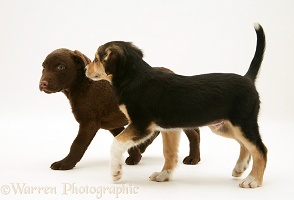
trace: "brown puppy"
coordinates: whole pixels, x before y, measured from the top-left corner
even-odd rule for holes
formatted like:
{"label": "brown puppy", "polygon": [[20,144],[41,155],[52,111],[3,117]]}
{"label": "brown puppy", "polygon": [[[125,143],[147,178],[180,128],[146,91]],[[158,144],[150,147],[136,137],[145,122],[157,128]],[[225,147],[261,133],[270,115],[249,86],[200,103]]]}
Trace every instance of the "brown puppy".
{"label": "brown puppy", "polygon": [[143,60],[141,50],[129,42],[117,41],[109,42],[99,47],[95,55],[94,61],[87,66],[87,76],[94,80],[107,80],[111,82],[118,100],[119,106],[128,118],[130,123],[124,131],[114,138],[111,149],[111,170],[113,181],[119,180],[122,175],[122,155],[125,150],[148,139],[157,130],[162,130],[165,162],[162,172],[156,172],[151,175],[150,179],[154,181],[168,181],[177,163],[178,137],[179,128],[185,128],[208,125],[213,132],[222,136],[234,139],[240,144],[240,154],[233,171],[233,176],[239,177],[246,170],[252,154],[253,160],[253,166],[249,175],[240,183],[240,187],[250,187],[254,188],[262,185],[267,159],[267,149],[260,136],[257,120],[260,106],[259,96],[255,86],[255,81],[262,62],[265,48],[265,37],[263,29],[259,24],[255,24],[255,29],[257,36],[257,43],[254,57],[247,72],[244,76],[230,73],[215,73],[190,76],[184,76],[155,70]]}
{"label": "brown puppy", "polygon": [[[90,61],[87,57],[78,51],[73,51],[66,49],[57,49],[47,56],[43,63],[43,71],[39,86],[40,90],[48,94],[58,92],[62,92],[66,95],[70,102],[75,118],[80,125],[78,134],[71,146],[69,154],[63,159],[52,164],[51,168],[55,170],[65,170],[72,169],[81,159],[96,133],[100,128],[108,130],[115,136],[121,132],[128,123],[127,119],[119,109],[116,100],[109,82],[105,81],[93,82],[85,76],[85,67]],[[200,139],[199,128],[184,130],[190,142],[190,154],[182,161],[186,164],[197,164],[200,160],[199,141]],[[141,158],[141,154],[159,133],[158,130],[151,139],[138,146],[129,149],[129,156],[125,162],[130,165],[137,164]],[[164,68],[159,68],[162,70],[168,70]]]}

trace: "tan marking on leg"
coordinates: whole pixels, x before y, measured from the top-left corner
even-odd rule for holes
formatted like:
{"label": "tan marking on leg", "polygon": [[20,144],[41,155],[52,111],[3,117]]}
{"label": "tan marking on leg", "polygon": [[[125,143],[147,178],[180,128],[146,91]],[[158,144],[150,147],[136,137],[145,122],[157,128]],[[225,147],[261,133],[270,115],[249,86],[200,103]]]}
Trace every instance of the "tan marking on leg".
{"label": "tan marking on leg", "polygon": [[231,123],[230,121],[225,121],[225,123],[221,126],[217,128],[215,127],[217,126],[209,126],[212,131],[213,132],[218,135],[232,139],[235,139],[240,145],[240,152],[239,157],[232,172],[232,176],[236,177],[240,177],[245,170],[246,170],[249,165],[250,158],[250,154],[246,147],[239,141],[237,139],[235,136],[234,130],[235,128]]}
{"label": "tan marking on leg", "polygon": [[163,146],[163,150],[165,161],[163,168],[161,172],[154,172],[150,177],[151,180],[161,182],[170,180],[173,172],[177,164],[178,158],[178,149],[180,138],[180,130],[166,130],[162,132]]}
{"label": "tan marking on leg", "polygon": [[247,168],[248,168],[251,157],[250,153],[246,147],[240,142],[239,141],[240,147],[240,152],[239,157],[233,170],[232,175],[232,176],[236,177],[240,177]]}
{"label": "tan marking on leg", "polygon": [[124,142],[123,143],[127,141],[131,140],[137,136],[137,135],[141,133],[137,133],[139,132],[137,131],[132,123],[130,123],[122,132],[115,137],[116,140],[120,142]]}
{"label": "tan marking on leg", "polygon": [[163,148],[163,152],[165,160],[165,163],[163,168],[162,171],[172,169],[172,170],[176,167],[178,160],[178,150],[180,139],[180,131],[176,130],[172,130],[174,131],[163,131],[162,134]]}
{"label": "tan marking on leg", "polygon": [[[137,137],[138,137],[143,133],[138,132],[138,131],[132,123],[130,123],[122,132],[115,137],[116,140],[120,142],[125,142],[131,140],[132,140]],[[146,129],[147,134],[145,133],[146,136],[139,140],[134,141],[136,145],[139,144],[140,144],[148,139],[153,135],[155,130],[153,124]]]}
{"label": "tan marking on leg", "polygon": [[246,138],[244,137],[242,132],[239,127],[234,127],[235,136],[238,141],[240,141],[251,154],[253,158],[253,166],[251,171],[247,178],[243,180],[243,181],[240,185],[240,187],[248,187],[253,188],[257,187],[262,186],[264,172],[266,167],[266,159],[258,148],[251,142]]}

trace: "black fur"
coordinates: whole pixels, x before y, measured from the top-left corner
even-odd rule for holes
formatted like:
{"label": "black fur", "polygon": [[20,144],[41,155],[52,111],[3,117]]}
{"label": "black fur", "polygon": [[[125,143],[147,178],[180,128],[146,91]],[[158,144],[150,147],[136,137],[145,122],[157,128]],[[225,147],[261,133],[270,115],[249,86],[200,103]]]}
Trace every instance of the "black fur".
{"label": "black fur", "polygon": [[260,29],[256,29],[257,39],[256,51],[249,69],[245,76],[235,74],[223,73],[216,73],[191,76],[184,76],[162,72],[155,70],[141,58],[138,54],[140,50],[131,43],[119,41],[110,42],[98,48],[98,53],[101,61],[106,56],[106,52],[110,52],[107,62],[103,63],[106,73],[112,75],[112,84],[115,90],[119,104],[125,104],[132,123],[131,124],[136,130],[136,137],[132,140],[137,140],[143,138],[148,132],[148,127],[152,122],[163,128],[184,128],[204,126],[219,120],[228,120],[235,126],[239,126],[245,137],[260,149],[264,156],[266,156],[266,149],[261,140],[257,121],[260,103],[259,96],[254,83],[258,73],[263,57],[265,46],[265,38],[263,30],[260,25]]}

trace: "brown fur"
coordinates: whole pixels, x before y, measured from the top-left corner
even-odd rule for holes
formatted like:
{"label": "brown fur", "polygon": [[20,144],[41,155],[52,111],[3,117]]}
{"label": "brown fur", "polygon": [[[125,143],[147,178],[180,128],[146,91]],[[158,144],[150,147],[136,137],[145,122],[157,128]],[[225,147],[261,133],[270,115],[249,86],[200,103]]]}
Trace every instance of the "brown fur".
{"label": "brown fur", "polygon": [[[63,92],[69,100],[75,118],[80,125],[78,134],[71,146],[69,154],[63,159],[52,164],[51,168],[55,170],[65,170],[72,169],[81,159],[96,133],[100,128],[108,130],[115,136],[121,132],[128,123],[127,119],[119,109],[110,84],[106,81],[93,82],[85,76],[84,69],[86,65],[90,62],[90,59],[78,51],[73,51],[66,49],[57,49],[47,56],[43,63],[43,71],[39,86],[41,91],[48,93]],[[199,140],[199,129],[194,129],[186,130],[188,138],[193,144],[190,143],[190,154],[182,161],[186,164],[196,164],[200,161]],[[130,165],[137,164],[141,158],[141,154],[159,133],[157,133],[145,143],[129,149],[129,157],[126,159],[126,163]],[[195,145],[194,141],[198,141],[199,142]],[[168,69],[162,68],[160,70],[166,70]]]}

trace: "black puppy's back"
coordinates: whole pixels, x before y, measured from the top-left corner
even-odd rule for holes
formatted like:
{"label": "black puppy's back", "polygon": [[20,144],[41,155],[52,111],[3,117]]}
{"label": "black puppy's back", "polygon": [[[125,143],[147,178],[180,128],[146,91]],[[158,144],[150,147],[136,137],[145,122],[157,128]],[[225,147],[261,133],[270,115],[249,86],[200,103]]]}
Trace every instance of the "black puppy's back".
{"label": "black puppy's back", "polygon": [[[155,120],[156,124],[163,128],[185,127],[202,126],[220,119],[230,119],[234,124],[234,119],[239,118],[245,118],[250,116],[256,110],[255,106],[259,104],[259,98],[253,82],[249,79],[236,74],[220,74],[218,73],[193,76],[188,77],[160,72],[155,72],[149,77],[145,76],[145,80],[141,82],[140,86],[137,85],[137,89],[144,91],[143,93],[134,93],[126,97],[128,102],[140,102],[141,109],[145,110],[144,114]],[[136,112],[137,105],[128,104],[128,113]],[[247,94],[249,98],[244,98]],[[242,109],[246,106],[247,110]]]}

